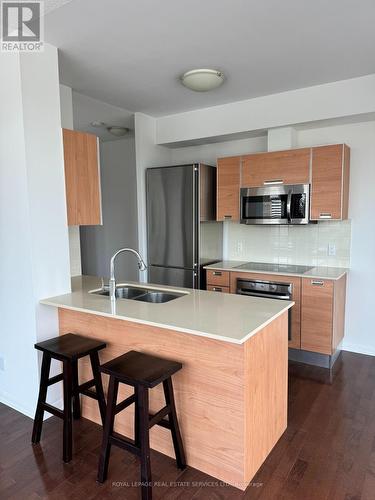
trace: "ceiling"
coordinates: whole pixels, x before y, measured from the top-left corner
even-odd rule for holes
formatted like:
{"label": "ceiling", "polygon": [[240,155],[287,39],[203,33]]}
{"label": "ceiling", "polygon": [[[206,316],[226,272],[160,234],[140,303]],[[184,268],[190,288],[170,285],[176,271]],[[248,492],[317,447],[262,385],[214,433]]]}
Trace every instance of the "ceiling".
{"label": "ceiling", "polygon": [[[117,107],[76,92],[73,92],[72,96],[74,129],[84,131],[96,135],[103,141],[113,141],[134,136],[134,114],[122,108]],[[95,121],[102,121],[108,126],[119,126],[129,128],[129,132],[125,136],[117,137],[108,132],[106,126],[102,127],[95,127],[90,124]]]}
{"label": "ceiling", "polygon": [[[79,92],[116,106],[157,116],[170,114],[368,74],[375,73],[375,0],[256,0],[73,0],[45,15],[45,31],[46,41],[60,48],[60,80]],[[177,78],[187,70],[200,67],[210,67],[222,70],[228,79],[221,87],[209,93],[195,93],[182,86]]]}

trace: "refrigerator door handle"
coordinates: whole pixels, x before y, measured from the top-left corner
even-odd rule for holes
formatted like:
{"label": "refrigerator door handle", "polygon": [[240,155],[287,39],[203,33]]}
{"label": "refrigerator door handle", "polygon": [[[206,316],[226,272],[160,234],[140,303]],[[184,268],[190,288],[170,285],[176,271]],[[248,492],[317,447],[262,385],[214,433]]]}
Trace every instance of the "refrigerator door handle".
{"label": "refrigerator door handle", "polygon": [[196,175],[195,166],[194,164],[193,171],[193,219],[193,263],[197,262],[197,257],[195,247],[196,238],[195,219],[195,210],[196,212],[195,203],[195,195],[196,197],[195,190],[195,177]]}
{"label": "refrigerator door handle", "polygon": [[[199,187],[199,167],[196,163],[193,167],[193,226],[193,265],[194,269],[198,269],[199,265],[197,261],[198,261],[199,251],[199,226],[200,222],[199,217],[200,210]],[[198,277],[198,273],[195,272],[193,281],[194,283],[194,288],[199,288]]]}
{"label": "refrigerator door handle", "polygon": [[199,276],[197,271],[193,271],[193,288],[195,289],[199,289]]}

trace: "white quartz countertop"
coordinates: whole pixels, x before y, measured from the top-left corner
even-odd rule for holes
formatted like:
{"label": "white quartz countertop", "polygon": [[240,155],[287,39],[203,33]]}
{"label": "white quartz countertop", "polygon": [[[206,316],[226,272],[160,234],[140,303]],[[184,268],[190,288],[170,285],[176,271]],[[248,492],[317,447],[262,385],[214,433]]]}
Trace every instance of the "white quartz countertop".
{"label": "white quartz countertop", "polygon": [[329,267],[313,267],[304,273],[298,273],[279,271],[268,271],[253,269],[242,269],[236,267],[248,263],[244,261],[223,261],[205,266],[204,269],[208,269],[224,271],[231,271],[247,273],[253,273],[288,276],[298,276],[307,278],[337,280],[346,274],[349,270],[345,268]]}
{"label": "white quartz countertop", "polygon": [[101,279],[95,277],[81,276],[72,278],[72,292],[67,294],[41,300],[41,304],[145,324],[233,343],[241,344],[295,304],[294,302],[260,298],[197,290],[131,282],[125,282],[131,286],[138,286],[168,291],[183,292],[183,296],[169,302],[156,304],[124,299],[117,299],[114,308],[109,297],[88,293],[91,290],[101,288]]}

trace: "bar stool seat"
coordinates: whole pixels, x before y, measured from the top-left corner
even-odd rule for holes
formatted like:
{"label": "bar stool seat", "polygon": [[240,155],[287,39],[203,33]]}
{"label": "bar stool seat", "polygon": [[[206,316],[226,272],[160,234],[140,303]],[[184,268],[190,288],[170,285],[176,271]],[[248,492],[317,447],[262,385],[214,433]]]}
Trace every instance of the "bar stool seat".
{"label": "bar stool seat", "polygon": [[48,353],[54,357],[54,360],[61,356],[61,360],[65,359],[69,359],[71,360],[80,358],[90,354],[91,352],[98,351],[106,347],[107,343],[75,334],[70,333],[56,337],[38,343],[33,346],[37,349]]}
{"label": "bar stool seat", "polygon": [[[63,430],[63,462],[69,462],[72,458],[72,414],[75,419],[80,418],[80,393],[97,400],[103,424],[105,417],[106,406],[101,377],[99,369],[100,365],[98,351],[106,347],[104,342],[75,334],[69,333],[35,344],[35,348],[43,352],[39,396],[34,421],[32,437],[32,443],[36,444],[40,442],[43,423],[44,410],[62,419],[64,423]],[[63,380],[64,404],[63,411],[51,405],[46,402],[47,392],[48,387]],[[94,378],[80,385],[78,379],[78,359],[89,355]],[[63,373],[49,378],[50,367],[52,358],[63,362]],[[95,386],[95,391],[91,390]]]}
{"label": "bar stool seat", "polygon": [[[143,500],[150,500],[152,496],[149,435],[150,428],[156,424],[171,430],[177,465],[181,469],[186,468],[186,460],[177,418],[172,382],[172,375],[182,368],[182,363],[161,358],[135,351],[130,351],[106,363],[100,367],[100,372],[110,375],[107,403],[107,407],[101,452],[98,470],[98,481],[102,483],[107,477],[111,445],[116,445],[140,457],[141,465],[141,488]],[[125,437],[113,432],[115,415],[129,406],[135,403],[134,426],[135,431],[134,440]],[[166,405],[154,415],[149,413],[149,390],[155,387],[162,382]],[[123,383],[134,387],[134,394],[119,403],[117,401],[119,383]]]}
{"label": "bar stool seat", "polygon": [[125,354],[114,359],[104,364],[100,368],[101,372],[114,376],[124,383],[131,386],[142,385],[152,388],[164,381],[182,368],[181,363],[157,357],[136,351],[130,351]]}

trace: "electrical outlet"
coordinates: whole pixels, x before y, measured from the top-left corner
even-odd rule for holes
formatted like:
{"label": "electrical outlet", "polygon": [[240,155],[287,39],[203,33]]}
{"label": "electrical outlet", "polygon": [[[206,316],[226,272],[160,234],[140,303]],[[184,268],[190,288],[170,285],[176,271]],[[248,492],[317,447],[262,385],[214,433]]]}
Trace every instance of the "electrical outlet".
{"label": "electrical outlet", "polygon": [[238,241],[237,244],[237,253],[241,254],[243,251],[243,243],[242,241]]}
{"label": "electrical outlet", "polygon": [[0,356],[0,371],[5,371],[5,360],[4,358]]}
{"label": "electrical outlet", "polygon": [[333,243],[329,243],[328,246],[328,256],[336,256],[336,245]]}

